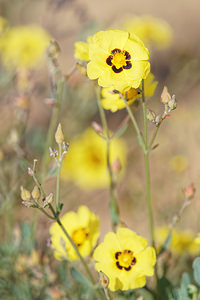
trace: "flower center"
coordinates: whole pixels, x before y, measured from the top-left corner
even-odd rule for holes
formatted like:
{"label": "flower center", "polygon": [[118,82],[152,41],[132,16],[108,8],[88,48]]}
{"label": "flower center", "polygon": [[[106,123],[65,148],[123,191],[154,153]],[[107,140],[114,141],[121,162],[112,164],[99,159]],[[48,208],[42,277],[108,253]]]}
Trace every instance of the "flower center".
{"label": "flower center", "polygon": [[132,88],[126,92],[123,93],[124,98],[125,97],[127,93],[127,101],[131,100],[139,94],[140,94],[137,89],[133,88]]}
{"label": "flower center", "polygon": [[79,247],[80,246],[84,243],[88,236],[88,233],[87,233],[85,228],[80,228],[76,230],[75,230],[72,235],[72,239],[73,241],[76,245],[77,246]]}
{"label": "flower center", "polygon": [[116,51],[113,56],[112,60],[111,61],[116,67],[118,69],[124,65],[126,64],[126,57],[124,52],[120,52]]}
{"label": "flower center", "polygon": [[122,270],[123,269],[127,271],[131,270],[131,269],[136,263],[136,258],[134,256],[132,251],[130,250],[123,250],[125,251],[115,253],[116,265],[118,268],[118,269]]}
{"label": "flower center", "polygon": [[115,73],[119,73],[123,71],[125,69],[130,69],[132,66],[131,61],[130,63],[131,56],[128,51],[121,51],[120,49],[116,48],[111,51],[111,55],[108,56],[106,60],[106,62],[110,67],[111,65],[112,69]]}

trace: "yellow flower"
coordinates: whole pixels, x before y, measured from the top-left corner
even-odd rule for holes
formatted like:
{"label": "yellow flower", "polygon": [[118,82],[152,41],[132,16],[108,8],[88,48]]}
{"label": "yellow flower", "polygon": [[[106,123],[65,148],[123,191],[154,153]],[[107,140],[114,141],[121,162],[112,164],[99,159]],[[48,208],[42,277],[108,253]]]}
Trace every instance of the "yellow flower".
{"label": "yellow flower", "polygon": [[[112,112],[116,112],[117,110],[125,108],[125,105],[123,101],[120,97],[119,94],[114,93],[109,89],[111,88],[102,88],[102,102],[101,102],[104,109],[111,110]],[[158,83],[157,81],[152,81],[154,80],[154,76],[151,72],[144,81],[144,87],[145,97],[149,97],[153,96],[155,90]],[[131,88],[131,89],[127,91],[127,101],[130,106],[136,99],[141,98],[141,94],[137,89],[133,88]],[[140,89],[142,89],[141,83],[140,85]],[[125,91],[123,94],[125,98]]]}
{"label": "yellow flower", "polygon": [[130,32],[131,35],[136,34],[143,42],[149,46],[155,46],[159,48],[163,48],[169,46],[171,42],[172,38],[172,30],[168,23],[162,19],[156,18],[152,16],[144,15],[145,16],[135,17],[126,21],[124,25],[124,29]]}
{"label": "yellow flower", "polygon": [[180,155],[176,155],[171,158],[170,163],[171,169],[175,172],[182,172],[186,169],[188,165],[188,161],[186,156],[179,154]]}
{"label": "yellow flower", "polygon": [[[80,206],[77,213],[73,212],[69,212],[64,215],[61,219],[63,225],[78,248],[82,256],[85,257],[90,254],[92,250],[95,246],[97,242],[99,235],[99,218],[93,213],[85,206]],[[70,260],[78,260],[78,257],[74,249],[60,227],[57,223],[53,223],[50,228],[52,246],[54,249],[54,255],[56,259],[61,260],[64,258],[68,258]]]}
{"label": "yellow flower", "polygon": [[[198,245],[195,242],[194,238],[194,234],[192,231],[188,230],[181,231],[177,229],[173,229],[172,234],[171,241],[169,249],[176,254],[179,255],[183,253],[187,253],[191,255],[194,255],[198,253],[199,249]],[[164,226],[159,228],[156,230],[156,238],[158,246],[158,247],[162,246],[168,234],[169,230],[168,226]]]}
{"label": "yellow flower", "polygon": [[133,34],[131,38],[128,32],[117,30],[109,30],[107,31],[98,31],[91,39],[89,46],[89,58],[90,60],[87,66],[87,74],[90,79],[98,79],[98,84],[103,87],[109,87],[121,91],[130,89],[131,87],[138,88],[142,79],[146,78],[150,70],[150,65],[148,61],[149,57],[149,52],[140,39]]}
{"label": "yellow flower", "polygon": [[88,61],[89,61],[89,44],[86,42],[79,41],[75,43],[75,50],[74,57],[79,60]]}
{"label": "yellow flower", "polygon": [[119,290],[125,290],[138,288],[143,287],[146,283],[146,276],[153,276],[154,272],[153,266],[155,265],[156,261],[156,256],[154,248],[150,247],[147,247],[148,242],[144,238],[139,236],[131,230],[126,228],[119,228],[115,234],[111,232],[106,235],[103,242],[95,249],[93,257],[96,261],[95,267],[98,272],[102,271],[109,279],[109,289],[113,291]]}
{"label": "yellow flower", "polygon": [[45,50],[50,40],[50,37],[47,32],[43,29],[39,27],[29,25],[31,26],[20,26],[11,28],[6,31],[2,37],[0,41],[0,53],[2,57],[2,60],[6,67],[13,68],[32,68],[36,66],[41,60],[43,56]]}
{"label": "yellow flower", "polygon": [[15,267],[18,272],[23,272],[27,270],[27,268],[32,268],[38,266],[39,262],[39,257],[38,252],[34,249],[33,249],[30,254],[28,257],[28,255],[20,254],[17,258],[16,264]]}
{"label": "yellow flower", "polygon": [[[82,188],[86,189],[95,188],[102,188],[108,186],[109,180],[107,169],[106,152],[106,142],[101,138],[91,129],[87,129],[82,135],[70,143],[70,149],[68,154],[64,161],[63,165],[61,169],[61,178],[65,180],[65,179],[69,179],[73,181]],[[124,141],[121,139],[113,139],[111,143],[110,152],[110,159],[112,164],[118,157],[123,167],[125,164],[126,149]]]}
{"label": "yellow flower", "polygon": [[196,244],[200,245],[200,233],[198,233],[198,234],[194,241]]}

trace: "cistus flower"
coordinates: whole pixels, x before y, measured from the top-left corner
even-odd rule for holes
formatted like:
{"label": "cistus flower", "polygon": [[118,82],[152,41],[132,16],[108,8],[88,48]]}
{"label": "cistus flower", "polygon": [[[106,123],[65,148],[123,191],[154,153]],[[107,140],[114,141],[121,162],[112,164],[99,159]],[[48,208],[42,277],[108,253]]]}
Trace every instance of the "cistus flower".
{"label": "cistus flower", "polygon": [[[70,180],[74,181],[77,185],[84,189],[90,189],[107,187],[109,183],[109,177],[107,169],[106,150],[106,142],[100,137],[91,129],[87,129],[82,135],[78,137],[70,143],[70,150],[67,157],[64,159],[63,164],[61,168],[61,179],[66,180]],[[122,166],[122,171],[120,171],[120,175],[122,175],[124,169],[126,158],[126,146],[124,140],[117,138],[119,139],[113,139],[110,148],[110,160],[112,165],[116,158],[119,158]]]}
{"label": "cistus flower", "polygon": [[147,247],[148,243],[146,239],[138,235],[130,229],[126,228],[119,228],[116,233],[111,232],[106,235],[103,242],[97,246],[94,252],[93,256],[96,262],[95,267],[98,272],[102,271],[109,279],[109,284],[108,288],[112,291],[121,290],[125,290],[139,288],[143,287],[146,283],[146,276],[153,276],[154,272],[154,266],[156,262],[156,255],[155,251],[153,247]]}
{"label": "cistus flower", "polygon": [[98,84],[103,87],[109,87],[116,90],[122,91],[129,90],[131,87],[138,88],[141,82],[141,80],[146,78],[150,70],[149,55],[148,49],[144,45],[142,41],[138,37],[134,35],[130,38],[130,34],[126,31],[114,30],[109,30],[107,31],[99,31],[92,37],[89,43],[89,62],[87,65],[87,74],[90,79],[98,79]]}
{"label": "cistus flower", "polygon": [[[62,224],[64,226],[83,257],[85,257],[90,254],[92,250],[96,245],[99,235],[99,218],[93,213],[85,206],[80,206],[77,213],[73,212],[69,212],[64,215],[61,219]],[[79,259],[73,247],[65,235],[60,227],[57,223],[53,223],[50,228],[51,241],[51,245],[54,250],[54,255],[56,259],[61,260],[65,258],[72,260],[77,260]]]}
{"label": "cistus flower", "polygon": [[[120,93],[115,93],[110,90],[110,88],[102,88],[101,94],[102,96],[102,100],[101,102],[103,107],[107,110],[112,110],[110,111],[115,112],[118,110],[125,108],[125,105],[119,94]],[[145,97],[152,97],[155,91],[156,87],[158,83],[157,81],[152,81],[154,80],[154,76],[151,72],[144,81],[144,91]],[[125,99],[125,95],[126,96],[128,104],[130,105],[134,102],[139,98],[141,98],[141,94],[137,89],[133,88],[132,88],[126,92],[123,92],[123,96]],[[140,84],[139,88],[141,91],[142,87],[142,84]]]}
{"label": "cistus flower", "polygon": [[3,62],[6,67],[11,68],[21,68],[30,69],[37,66],[41,62],[44,52],[50,41],[50,37],[48,33],[43,29],[37,26],[30,25],[28,26],[20,26],[7,29],[3,35],[0,40],[0,53]]}
{"label": "cistus flower", "polygon": [[134,17],[127,19],[127,20],[124,24],[123,28],[128,31],[132,34],[130,35],[135,34],[146,44],[144,45],[153,46],[159,48],[164,48],[170,45],[172,40],[172,29],[169,24],[165,21],[164,20],[147,15],[142,16]]}
{"label": "cistus flower", "polygon": [[[173,228],[172,232],[171,241],[169,248],[173,253],[178,255],[183,254],[187,254],[194,255],[198,253],[199,253],[199,249],[198,245],[194,242],[195,237],[194,233],[192,231],[188,230],[183,230],[183,231],[176,229]],[[169,230],[168,226],[163,226],[156,229],[156,242],[158,246],[158,248],[162,247],[163,244],[167,237]]]}

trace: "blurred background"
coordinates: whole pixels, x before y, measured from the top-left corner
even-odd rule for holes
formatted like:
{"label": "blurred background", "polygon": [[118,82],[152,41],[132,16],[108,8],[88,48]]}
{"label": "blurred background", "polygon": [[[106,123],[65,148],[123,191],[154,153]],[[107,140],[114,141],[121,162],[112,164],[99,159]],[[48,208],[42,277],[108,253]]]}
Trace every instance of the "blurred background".
{"label": "blurred background", "polygon": [[[91,125],[92,121],[100,122],[94,87],[91,81],[75,69],[74,46],[75,41],[86,41],[87,37],[99,30],[110,29],[123,29],[126,22],[144,16],[149,16],[166,22],[170,37],[167,43],[157,42],[151,38],[146,42],[150,52],[151,71],[154,75],[158,85],[154,95],[148,102],[148,107],[161,114],[164,110],[159,98],[165,84],[171,95],[175,93],[178,104],[177,109],[161,124],[156,143],[160,145],[150,155],[152,191],[152,203],[156,226],[167,225],[184,201],[183,188],[194,182],[196,189],[195,199],[181,218],[178,227],[183,230],[190,229],[194,234],[199,231],[199,217],[200,207],[199,196],[200,167],[199,160],[200,138],[199,106],[200,90],[200,38],[199,1],[176,0],[172,2],[136,0],[111,1],[81,0],[46,0],[42,1],[16,0],[0,0],[0,14],[3,19],[0,33],[3,41],[0,45],[0,156],[0,240],[3,244],[13,236],[13,230],[19,234],[19,227],[23,224],[33,224],[34,239],[40,251],[45,251],[50,222],[46,217],[29,208],[22,206],[20,196],[20,185],[33,189],[33,183],[27,172],[27,167],[31,166],[34,158],[38,159],[40,165],[44,156],[45,143],[52,113],[52,80],[47,58],[43,53],[38,63],[34,55],[45,49],[51,39],[55,39],[60,47],[60,53],[58,58],[59,66],[66,79],[58,120],[62,124],[66,141],[71,143],[76,139]],[[126,148],[123,169],[123,173],[120,177],[117,188],[121,220],[138,233],[149,238],[148,221],[145,201],[145,186],[143,154],[137,143],[135,132],[130,124],[124,135],[119,139],[123,139]],[[112,229],[108,211],[109,193],[107,185],[99,187],[81,186],[74,181],[63,178],[61,185],[61,199],[64,204],[63,213],[72,210],[77,210],[78,205],[85,204],[102,219],[101,225],[101,241],[105,233]],[[39,33],[42,43],[46,41],[41,49],[35,48],[31,58],[22,57],[21,63],[15,50],[19,44],[15,40],[9,49],[9,30],[33,25],[44,31]],[[125,109],[114,113],[106,111],[110,129],[114,131],[126,115]],[[46,193],[55,192],[55,177],[48,175],[43,182]],[[142,127],[142,114],[140,106],[134,111],[138,122]],[[27,41],[35,36],[31,28],[23,38]],[[149,135],[153,135],[154,125],[149,122]],[[19,42],[22,29],[16,38]]]}

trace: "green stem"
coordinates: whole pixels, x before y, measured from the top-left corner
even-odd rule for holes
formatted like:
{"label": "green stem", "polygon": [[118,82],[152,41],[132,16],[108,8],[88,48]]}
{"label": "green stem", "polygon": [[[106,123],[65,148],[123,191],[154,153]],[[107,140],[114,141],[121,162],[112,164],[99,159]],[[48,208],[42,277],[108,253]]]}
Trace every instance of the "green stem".
{"label": "green stem", "polygon": [[149,161],[148,142],[148,130],[147,126],[146,109],[146,105],[144,91],[144,80],[142,80],[142,106],[143,110],[144,126],[144,135],[145,149],[144,153],[145,167],[145,172],[146,192],[146,200],[148,212],[149,220],[150,231],[151,237],[152,246],[155,246],[154,233],[154,229],[153,216],[151,202],[151,195],[150,176]]}
{"label": "green stem", "polygon": [[43,181],[46,174],[46,173],[49,161],[49,147],[52,146],[53,142],[54,136],[56,129],[58,121],[59,114],[61,101],[63,92],[64,83],[64,79],[62,78],[61,77],[57,84],[56,101],[53,107],[50,123],[47,135],[47,137],[44,149],[44,153],[42,161],[41,172],[41,178]]}
{"label": "green stem", "polygon": [[136,132],[139,143],[143,150],[145,150],[145,146],[143,137],[142,136],[136,120],[133,113],[128,104],[126,98],[124,98],[123,94],[120,94],[120,96],[124,103],[126,107],[126,109],[130,117]]}
{"label": "green stem", "polygon": [[59,153],[58,157],[57,170],[57,180],[56,195],[56,207],[57,213],[59,213],[60,207],[59,208],[60,192],[60,171],[62,159],[62,147],[60,143],[58,144],[59,148]]}
{"label": "green stem", "polygon": [[148,148],[150,149],[148,149],[150,153],[151,150],[157,135],[161,122],[156,128],[153,135],[150,143]]}
{"label": "green stem", "polygon": [[110,205],[109,203],[110,209],[110,213],[112,221],[114,228],[116,227],[119,222],[119,211],[116,198],[115,187],[115,183],[113,178],[113,174],[111,166],[110,155],[110,146],[111,140],[108,126],[104,110],[101,104],[100,96],[100,92],[98,90],[97,95],[97,102],[99,110],[101,120],[103,128],[104,134],[106,134],[106,154],[107,168],[109,176],[109,185],[110,201]]}

